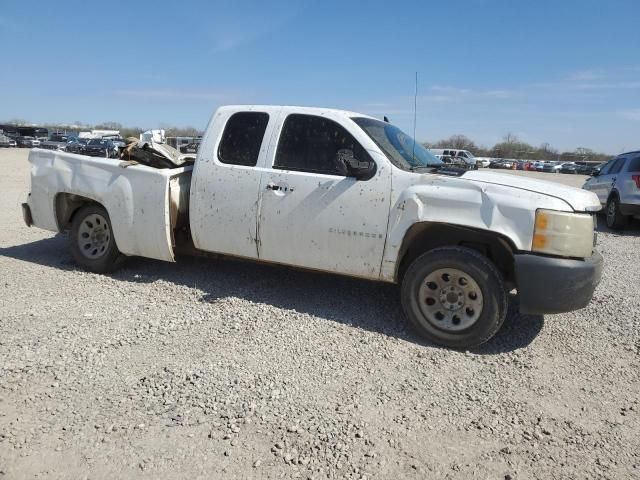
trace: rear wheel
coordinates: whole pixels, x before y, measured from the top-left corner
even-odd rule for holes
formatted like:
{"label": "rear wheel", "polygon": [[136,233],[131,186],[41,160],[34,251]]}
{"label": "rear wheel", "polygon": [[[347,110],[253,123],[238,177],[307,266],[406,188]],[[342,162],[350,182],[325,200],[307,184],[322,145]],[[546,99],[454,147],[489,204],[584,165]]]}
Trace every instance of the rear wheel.
{"label": "rear wheel", "polygon": [[125,258],[118,249],[113,235],[109,215],[101,205],[89,205],[82,208],[76,213],[72,222],[70,244],[72,254],[76,262],[85,269],[97,273],[105,273],[114,271],[121,266]]}
{"label": "rear wheel", "polygon": [[432,250],[418,257],[408,268],[402,282],[401,292],[403,308],[410,322],[420,335],[435,343],[454,348],[468,348],[482,344],[494,336],[503,323],[507,309],[507,296],[500,273],[492,263],[483,255],[474,250],[462,247],[445,247]]}
{"label": "rear wheel", "polygon": [[619,200],[616,196],[612,196],[608,200],[605,213],[607,226],[612,229],[621,229],[627,224],[628,220],[626,216],[621,213],[619,205]]}

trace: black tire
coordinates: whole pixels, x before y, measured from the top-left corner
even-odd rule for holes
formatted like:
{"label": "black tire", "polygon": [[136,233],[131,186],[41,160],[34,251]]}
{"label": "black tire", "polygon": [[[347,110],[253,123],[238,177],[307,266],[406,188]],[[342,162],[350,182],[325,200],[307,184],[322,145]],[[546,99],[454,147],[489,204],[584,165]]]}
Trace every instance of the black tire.
{"label": "black tire", "polygon": [[[126,257],[118,250],[112,230],[110,219],[106,210],[101,205],[88,205],[83,207],[74,215],[71,228],[70,243],[71,252],[77,264],[89,271],[96,273],[111,273],[121,267]],[[102,237],[96,232],[96,239],[92,239],[92,233],[87,237],[89,227],[93,233],[101,227]],[[97,225],[92,221],[97,219]]]}
{"label": "black tire", "polygon": [[618,197],[616,195],[612,195],[609,199],[605,208],[605,217],[607,226],[611,229],[618,230],[623,228],[627,225],[628,221],[628,217],[622,214],[620,210]]}
{"label": "black tire", "polygon": [[[470,348],[484,343],[494,336],[503,324],[508,306],[508,300],[501,274],[489,259],[475,250],[463,247],[443,247],[426,252],[414,260],[408,268],[402,280],[401,291],[401,298],[403,309],[414,329],[423,337],[437,344],[454,348]],[[468,276],[480,290],[482,304],[479,315],[469,326],[455,331],[448,330],[438,325],[437,319],[429,319],[421,306],[421,292],[432,286],[433,282],[426,282],[427,278],[436,271],[450,269]],[[462,309],[466,308],[466,303],[459,310],[460,315],[463,315]],[[455,320],[457,311],[450,311]],[[441,295],[445,292],[444,288],[441,293],[434,293],[434,296]],[[426,298],[427,303],[435,300],[431,298]],[[465,292],[464,297],[466,302],[467,294]],[[455,328],[452,323],[450,327]]]}

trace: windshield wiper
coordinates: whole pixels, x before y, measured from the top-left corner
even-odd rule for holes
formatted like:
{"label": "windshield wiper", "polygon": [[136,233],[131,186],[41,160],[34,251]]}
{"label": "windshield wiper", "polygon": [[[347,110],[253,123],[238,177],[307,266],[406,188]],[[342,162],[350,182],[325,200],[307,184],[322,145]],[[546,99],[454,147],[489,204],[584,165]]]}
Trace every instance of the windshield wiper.
{"label": "windshield wiper", "polygon": [[424,170],[433,168],[432,166],[424,165],[420,165],[418,166],[413,166],[409,167],[409,171],[412,172],[416,172],[420,170]]}
{"label": "windshield wiper", "polygon": [[447,175],[456,176],[460,176],[468,170],[465,168],[450,164],[442,163],[442,164],[431,166],[431,173],[435,173],[438,172]]}

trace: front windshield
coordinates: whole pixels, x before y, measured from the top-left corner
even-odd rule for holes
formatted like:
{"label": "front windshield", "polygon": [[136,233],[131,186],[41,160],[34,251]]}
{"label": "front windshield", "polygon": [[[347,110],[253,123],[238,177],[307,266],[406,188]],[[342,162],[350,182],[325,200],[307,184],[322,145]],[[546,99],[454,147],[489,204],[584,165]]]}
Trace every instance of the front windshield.
{"label": "front windshield", "polygon": [[98,139],[94,139],[89,141],[88,145],[105,145],[106,142],[103,140]]}
{"label": "front windshield", "polygon": [[412,170],[422,168],[429,168],[445,164],[426,149],[421,143],[415,142],[413,138],[403,132],[398,128],[388,123],[373,119],[367,118],[353,118],[354,122],[359,125],[384,153],[395,166],[404,170]]}

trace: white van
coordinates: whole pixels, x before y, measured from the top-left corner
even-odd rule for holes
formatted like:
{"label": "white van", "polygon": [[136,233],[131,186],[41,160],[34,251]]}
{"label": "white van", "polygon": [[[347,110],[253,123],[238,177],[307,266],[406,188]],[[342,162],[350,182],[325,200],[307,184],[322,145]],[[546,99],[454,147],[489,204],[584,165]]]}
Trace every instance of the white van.
{"label": "white van", "polygon": [[437,157],[441,159],[447,164],[449,159],[454,161],[451,163],[455,163],[461,161],[475,169],[479,168],[475,156],[470,152],[466,150],[454,149],[449,148],[445,149],[430,149],[431,152]]}

